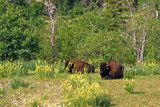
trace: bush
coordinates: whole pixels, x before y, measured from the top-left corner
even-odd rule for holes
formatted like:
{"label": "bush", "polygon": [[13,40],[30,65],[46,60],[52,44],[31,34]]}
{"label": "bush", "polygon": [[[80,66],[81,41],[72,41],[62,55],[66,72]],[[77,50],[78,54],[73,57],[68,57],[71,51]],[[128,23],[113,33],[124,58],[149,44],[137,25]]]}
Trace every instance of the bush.
{"label": "bush", "polygon": [[[66,105],[67,106],[94,106],[102,104],[107,105],[103,102],[107,102],[107,104],[111,104],[109,103],[111,102],[110,98],[106,95],[108,95],[108,91],[103,89],[100,85],[100,84],[95,82],[95,83],[90,84],[90,82],[86,79],[84,78],[88,78],[86,76],[85,74],[73,74],[69,75],[68,81],[67,79],[62,85],[63,90],[64,88],[64,96],[62,98],[62,104]],[[97,96],[103,96],[103,98],[101,99]],[[103,101],[102,103],[100,102]]]}
{"label": "bush", "polygon": [[126,92],[131,93],[133,93],[133,90],[135,86],[135,80],[132,79],[130,82],[127,78],[125,81],[125,82],[124,86],[123,86]]}

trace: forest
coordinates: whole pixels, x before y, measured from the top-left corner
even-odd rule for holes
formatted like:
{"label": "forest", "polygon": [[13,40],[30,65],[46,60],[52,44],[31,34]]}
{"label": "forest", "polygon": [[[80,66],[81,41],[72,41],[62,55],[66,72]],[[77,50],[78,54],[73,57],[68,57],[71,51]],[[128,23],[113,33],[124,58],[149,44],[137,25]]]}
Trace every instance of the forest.
{"label": "forest", "polygon": [[[119,107],[160,107],[160,89],[159,85],[160,81],[160,13],[160,0],[0,0],[0,107],[83,107],[106,107],[110,106]],[[111,71],[109,71],[111,66],[108,62],[111,60],[116,62],[113,65],[119,64],[123,70],[121,70],[121,78],[102,78],[101,71],[101,64],[108,64],[105,69],[107,77]],[[67,67],[71,67],[75,68],[75,63],[78,59],[82,60],[77,63],[83,62],[89,68],[83,69],[82,73],[77,70],[78,74],[69,68]],[[91,73],[87,73],[87,69],[95,71]],[[68,65],[66,67],[66,61],[68,61]]]}
{"label": "forest", "polygon": [[124,63],[140,63],[144,60],[151,61],[160,59],[160,37],[159,31],[160,27],[159,22],[159,7],[160,3],[159,0],[48,0],[50,1],[44,0],[45,1],[39,0],[1,0],[0,3],[1,10],[0,11],[0,59],[3,60],[13,60],[22,59],[26,60],[37,59],[41,59],[53,62],[60,59],[61,60],[76,58],[82,59],[87,61],[91,60],[96,63],[100,61],[107,61],[111,59]]}

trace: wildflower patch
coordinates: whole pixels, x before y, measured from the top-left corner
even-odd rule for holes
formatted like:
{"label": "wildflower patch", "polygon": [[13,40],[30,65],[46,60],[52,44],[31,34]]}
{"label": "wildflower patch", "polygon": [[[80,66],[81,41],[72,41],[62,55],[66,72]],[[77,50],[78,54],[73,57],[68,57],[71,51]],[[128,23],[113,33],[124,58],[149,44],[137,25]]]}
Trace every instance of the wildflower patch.
{"label": "wildflower patch", "polygon": [[[95,100],[99,97],[97,96],[103,96],[106,101],[104,102],[108,102],[108,106],[109,105],[111,101],[108,95],[108,90],[103,89],[103,87],[101,87],[99,83],[95,82],[91,84],[90,83],[86,78],[86,75],[84,74],[73,74],[69,75],[68,81],[67,79],[62,85],[61,85],[64,91],[64,94],[62,98],[62,104],[66,105],[67,106],[87,106],[91,105],[92,106],[96,106],[96,105],[101,103],[97,102],[102,100]],[[103,105],[102,103],[101,105]],[[106,104],[105,106],[107,106]]]}

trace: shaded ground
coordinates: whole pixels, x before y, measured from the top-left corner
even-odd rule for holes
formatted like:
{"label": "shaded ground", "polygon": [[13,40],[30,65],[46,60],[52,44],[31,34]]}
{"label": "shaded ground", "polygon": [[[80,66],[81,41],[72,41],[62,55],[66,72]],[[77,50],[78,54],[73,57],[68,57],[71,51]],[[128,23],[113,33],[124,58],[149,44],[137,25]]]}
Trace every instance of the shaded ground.
{"label": "shaded ground", "polygon": [[[21,87],[19,89],[15,90],[11,88],[10,82],[13,78],[1,78],[0,81],[0,89],[5,88],[4,94],[0,97],[0,106],[2,107],[19,106],[24,107],[28,106],[32,106],[38,103],[43,106],[55,106],[56,102],[57,104],[61,95],[63,91],[60,86],[62,81],[63,83],[67,77],[68,74],[58,74],[56,78],[46,80],[42,80],[36,79],[36,77],[32,75],[33,76],[28,76],[22,77],[25,81],[29,83],[29,87],[25,88]],[[93,73],[95,74],[89,74],[89,79],[93,82],[99,82],[106,90],[107,88],[112,99],[112,101],[111,106],[116,107],[160,107],[160,76],[140,76],[135,77],[135,80],[136,86],[135,86],[133,94],[126,93],[123,87],[124,83],[124,79],[108,80],[103,80],[101,79],[99,74],[97,73]]]}

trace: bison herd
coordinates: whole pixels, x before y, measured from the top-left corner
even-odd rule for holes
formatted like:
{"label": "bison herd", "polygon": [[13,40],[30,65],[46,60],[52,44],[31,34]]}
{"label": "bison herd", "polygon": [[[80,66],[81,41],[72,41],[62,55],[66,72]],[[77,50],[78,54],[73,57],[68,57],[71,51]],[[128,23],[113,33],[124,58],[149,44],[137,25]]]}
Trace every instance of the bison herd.
{"label": "bison herd", "polygon": [[[123,72],[124,68],[120,63],[113,61],[109,61],[108,63],[104,62],[101,62],[99,68],[100,66],[100,74],[102,79],[114,79],[123,78]],[[87,62],[77,59],[73,59],[71,60],[65,60],[65,68],[69,73],[78,72],[76,73],[80,72],[84,73],[82,72],[87,71],[89,73],[94,73],[95,71],[94,65],[93,67],[92,65],[87,63]]]}

